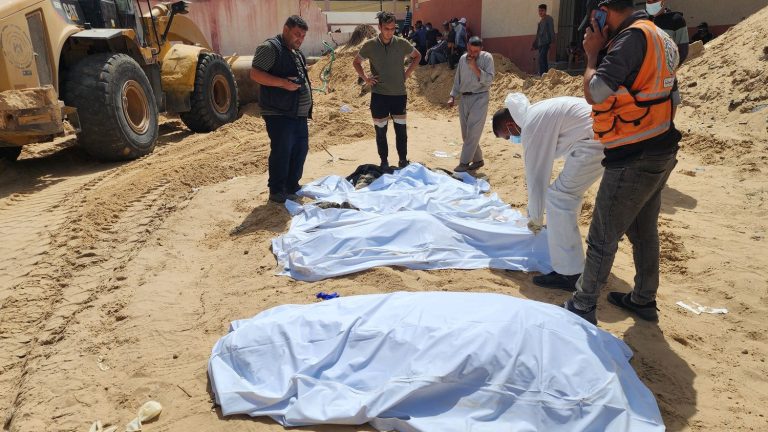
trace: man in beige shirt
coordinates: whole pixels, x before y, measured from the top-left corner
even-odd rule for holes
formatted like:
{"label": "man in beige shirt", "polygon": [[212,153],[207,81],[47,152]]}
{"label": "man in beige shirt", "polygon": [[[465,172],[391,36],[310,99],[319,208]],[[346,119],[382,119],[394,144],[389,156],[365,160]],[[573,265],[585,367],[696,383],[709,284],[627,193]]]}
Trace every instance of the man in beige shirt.
{"label": "man in beige shirt", "polygon": [[447,103],[449,107],[453,107],[457,96],[461,95],[459,107],[459,115],[463,144],[459,164],[453,171],[460,172],[475,170],[484,165],[483,156],[479,143],[487,115],[489,99],[489,90],[495,73],[494,62],[491,54],[482,50],[482,40],[476,36],[469,39],[467,51],[460,59],[455,73],[454,84]]}

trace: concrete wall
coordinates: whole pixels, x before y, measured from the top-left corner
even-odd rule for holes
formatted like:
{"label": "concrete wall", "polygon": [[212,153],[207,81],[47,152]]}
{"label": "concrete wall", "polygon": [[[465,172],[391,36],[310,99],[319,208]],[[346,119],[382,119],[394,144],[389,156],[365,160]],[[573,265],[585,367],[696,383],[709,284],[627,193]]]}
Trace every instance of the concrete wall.
{"label": "concrete wall", "polygon": [[316,5],[324,11],[343,12],[376,12],[382,9],[385,11],[394,12],[400,20],[405,13],[405,6],[410,4],[412,0],[383,0],[381,1],[375,0],[341,1],[329,0],[331,1],[319,0],[315,0]]}
{"label": "concrete wall", "polygon": [[[454,17],[466,16],[474,33],[479,35],[485,40],[485,48],[489,51],[498,52],[508,57],[526,72],[535,73],[536,69],[535,54],[531,49],[539,19],[537,12],[538,4],[543,3],[548,4],[548,14],[554,18],[556,34],[559,30],[559,22],[561,3],[568,2],[582,2],[582,0],[413,0],[415,19],[430,21],[437,26],[445,20]],[[707,21],[714,35],[719,35],[748,16],[768,5],[768,0],[667,0],[667,5],[674,10],[683,12],[691,34],[695,32],[695,28],[701,21]],[[556,44],[552,44],[549,56],[551,66],[555,58]],[[643,1],[636,1],[639,7],[643,7]]]}
{"label": "concrete wall", "polygon": [[[424,23],[431,22],[435,28],[442,29],[442,23],[454,17],[459,18],[466,17],[468,22],[468,27],[474,35],[481,35],[483,31],[482,14],[486,0],[413,0],[414,22],[421,19]],[[505,1],[516,1],[514,0],[502,0]]]}
{"label": "concrete wall", "polygon": [[[482,7],[482,36],[484,40],[486,50],[503,54],[510,59],[523,70],[529,73],[535,73],[537,69],[536,52],[531,50],[539,21],[538,10],[538,4],[545,3],[548,7],[547,13],[554,18],[556,33],[558,29],[558,23],[560,0],[552,0],[535,1],[529,0],[483,0]],[[549,60],[551,65],[554,58],[555,48],[557,44],[553,43],[550,48]]]}
{"label": "concrete wall", "polygon": [[191,0],[189,18],[196,22],[206,36],[214,49],[224,55],[230,55],[236,53],[240,55],[252,55],[257,45],[266,39],[280,33],[287,17],[294,14],[302,16],[307,22],[310,29],[302,46],[302,51],[309,56],[321,54],[323,40],[329,40],[327,34],[328,29],[325,15],[317,6],[318,2],[311,0]]}

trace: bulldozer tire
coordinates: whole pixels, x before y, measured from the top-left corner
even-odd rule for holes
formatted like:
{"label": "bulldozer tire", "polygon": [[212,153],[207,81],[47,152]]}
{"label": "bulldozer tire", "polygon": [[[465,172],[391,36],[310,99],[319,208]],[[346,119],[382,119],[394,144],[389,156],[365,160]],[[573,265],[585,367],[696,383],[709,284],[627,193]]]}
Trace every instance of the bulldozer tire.
{"label": "bulldozer tire", "polygon": [[17,160],[21,152],[22,147],[18,146],[19,147],[0,147],[0,160],[4,160],[13,161]]}
{"label": "bulldozer tire", "polygon": [[128,55],[111,53],[99,53],[84,58],[68,71],[63,87],[63,99],[66,105],[77,108],[82,131],[78,135],[78,144],[94,157],[101,160],[110,161],[134,159],[152,153],[158,137],[158,109],[149,81],[139,64]]}
{"label": "bulldozer tire", "polygon": [[191,111],[180,114],[181,119],[191,131],[199,133],[210,132],[225,124],[232,122],[237,118],[237,87],[234,76],[229,66],[220,55],[212,53],[204,53],[199,56],[193,93],[191,97]]}

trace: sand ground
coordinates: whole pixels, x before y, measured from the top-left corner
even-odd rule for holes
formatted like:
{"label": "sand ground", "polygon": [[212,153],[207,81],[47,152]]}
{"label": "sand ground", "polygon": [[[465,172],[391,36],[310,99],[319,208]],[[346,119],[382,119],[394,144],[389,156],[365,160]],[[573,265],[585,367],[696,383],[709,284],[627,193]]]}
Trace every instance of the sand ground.
{"label": "sand ground", "polygon": [[[0,402],[7,431],[85,431],[95,419],[123,427],[143,402],[153,398],[165,406],[160,419],[145,426],[146,431],[279,431],[283,428],[269,419],[223,418],[212,402],[205,368],[212,344],[227,331],[228,323],[281,304],[313,302],[317,291],[336,291],[345,296],[378,292],[432,290],[494,292],[559,304],[567,295],[534,287],[529,275],[487,270],[412,271],[400,268],[383,268],[308,284],[277,275],[269,240],[287,229],[289,216],[283,207],[268,203],[265,176],[268,140],[256,109],[248,108],[240,120],[208,135],[191,134],[175,119],[163,120],[160,143],[153,155],[124,164],[98,164],[68,142],[27,148],[17,163],[0,165]],[[686,134],[678,164],[664,192],[660,226],[662,245],[662,283],[659,295],[660,321],[658,325],[636,320],[601,299],[598,311],[601,327],[626,341],[636,354],[631,364],[656,396],[669,431],[768,430],[768,346],[768,256],[766,252],[767,146],[766,112],[746,88],[749,110],[716,117],[707,115],[700,101],[709,93],[702,93],[682,108],[677,122]],[[340,78],[338,92],[318,98],[317,116],[311,127],[311,152],[304,172],[306,181],[330,174],[350,174],[359,164],[377,162],[365,95]],[[446,81],[443,72],[423,68],[410,87],[413,102],[409,120],[411,159],[434,167],[453,168],[458,159],[435,157],[434,152],[458,153],[461,140],[456,112],[435,106],[445,92],[434,85]],[[486,153],[486,165],[481,171],[501,197],[515,207],[524,208],[526,197],[520,148],[494,138],[487,129],[481,143]],[[578,81],[552,75],[547,82],[520,78],[512,72],[500,77],[492,98],[496,106],[508,89],[527,89],[535,99],[578,91]],[[630,245],[623,241],[610,280],[610,289],[630,291],[634,274]],[[695,315],[675,305],[678,300],[729,309],[726,315]],[[588,194],[580,222],[586,234],[595,187]],[[364,431],[370,427],[305,427],[309,431]],[[768,81],[766,69],[744,77]],[[341,104],[350,105],[352,114],[338,113]],[[343,77],[349,73],[349,64],[337,72]]]}

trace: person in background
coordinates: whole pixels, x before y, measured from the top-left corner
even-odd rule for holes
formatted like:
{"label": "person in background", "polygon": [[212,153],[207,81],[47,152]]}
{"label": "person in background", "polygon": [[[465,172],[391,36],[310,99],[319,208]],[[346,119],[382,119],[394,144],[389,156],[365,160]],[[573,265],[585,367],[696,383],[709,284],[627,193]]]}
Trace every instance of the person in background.
{"label": "person in background", "polygon": [[540,4],[538,7],[538,13],[540,20],[537,26],[537,32],[531,50],[534,51],[538,51],[538,70],[540,76],[547,72],[549,68],[548,61],[548,56],[550,45],[555,41],[554,21],[552,17],[547,14],[547,4]]}
{"label": "person in background", "polygon": [[437,38],[440,33],[437,29],[433,27],[431,22],[429,22],[425,25],[426,33],[426,48],[427,50],[431,48],[437,44]]}
{"label": "person in background", "polygon": [[411,37],[411,38],[422,57],[420,64],[426,64],[427,37],[427,29],[420,20],[416,22],[415,30]]}
{"label": "person in background", "polygon": [[457,21],[454,28],[455,34],[453,42],[454,46],[451,59],[451,69],[455,68],[456,65],[461,57],[466,51],[467,41],[466,18],[462,18]]}
{"label": "person in background", "polygon": [[[448,32],[446,39],[448,44],[449,52],[449,56],[448,60],[449,66],[452,70],[455,66],[454,57],[456,33],[456,26],[458,22],[458,18],[455,17],[449,20],[449,25],[450,29]],[[460,56],[455,58],[457,62]]]}
{"label": "person in background", "polygon": [[[382,170],[389,170],[388,155],[387,130],[389,118],[393,119],[396,138],[396,147],[399,158],[398,166],[402,168],[408,165],[407,154],[407,136],[406,117],[407,95],[405,81],[410,77],[420,61],[421,55],[406,39],[394,36],[396,26],[395,15],[390,12],[380,12],[377,16],[379,24],[379,35],[364,42],[352,64],[359,77],[363,79],[366,85],[371,86],[371,95],[370,108],[374,125],[378,153]],[[361,65],[365,60],[369,60],[371,74],[366,74]],[[404,69],[404,58],[409,58],[411,62],[407,69]]]}
{"label": "person in background", "polygon": [[453,107],[457,96],[461,95],[459,110],[459,117],[463,143],[459,165],[453,170],[457,172],[474,171],[484,165],[483,154],[479,143],[487,115],[489,99],[489,91],[495,72],[493,57],[490,53],[482,50],[482,40],[478,37],[472,37],[469,41],[467,53],[460,58],[454,78],[454,84],[447,102],[448,107]]}
{"label": "person in background", "polygon": [[660,249],[658,226],[662,191],[677,162],[676,157],[682,135],[674,126],[675,109],[680,100],[676,90],[676,73],[679,63],[677,47],[670,37],[651,22],[646,11],[634,11],[634,0],[600,0],[597,6],[605,16],[605,24],[601,29],[595,18],[596,11],[591,11],[590,27],[586,29],[583,45],[587,58],[583,81],[585,98],[592,106],[593,129],[596,137],[605,147],[603,163],[604,171],[597,195],[587,238],[587,249],[585,265],[572,298],[564,304],[565,308],[593,324],[597,324],[596,305],[601,291],[607,284],[621,238],[626,235],[632,245],[636,273],[633,290],[628,293],[615,291],[608,294],[608,301],[644,320],[658,321],[656,295],[659,287]]}
{"label": "person in background", "polygon": [[688,56],[689,40],[687,24],[682,13],[673,11],[665,7],[665,0],[648,0],[646,3],[646,10],[654,24],[666,32],[677,46],[680,57],[680,65],[682,65]]}
{"label": "person in background", "polygon": [[304,165],[308,151],[308,118],[312,117],[313,98],[304,55],[299,49],[308,30],[308,25],[301,17],[293,15],[286,20],[281,34],[267,40],[257,47],[253,60],[250,78],[260,84],[259,103],[270,140],[270,153],[268,161],[268,173],[269,201],[284,203],[287,199],[296,200]]}
{"label": "person in background", "polygon": [[710,31],[706,22],[701,22],[697,27],[697,31],[691,38],[691,42],[701,41],[703,45],[714,39],[714,35]]}
{"label": "person in background", "polygon": [[438,43],[427,51],[427,63],[430,65],[434,65],[448,62],[449,50],[448,43],[443,36],[444,35],[438,33],[437,37],[438,39]]}
{"label": "person in background", "polygon": [[[547,227],[547,240],[553,271],[533,278],[534,285],[574,292],[575,285],[584,267],[585,258],[582,237],[577,224],[585,192],[604,173],[601,163],[604,148],[600,142],[594,139],[591,116],[592,108],[583,98],[559,97],[544,100],[532,105],[523,93],[510,93],[505,100],[505,107],[493,116],[493,130],[496,137],[505,139],[518,138],[522,145],[528,196],[528,225],[531,232],[538,233],[544,224],[544,214],[546,209]],[[564,159],[563,169],[551,184],[554,159]]]}
{"label": "person in background", "polygon": [[411,26],[412,20],[412,13],[410,9],[410,4],[405,6],[406,11],[405,18],[402,25],[400,32],[403,38],[409,38],[410,29],[413,27]]}

